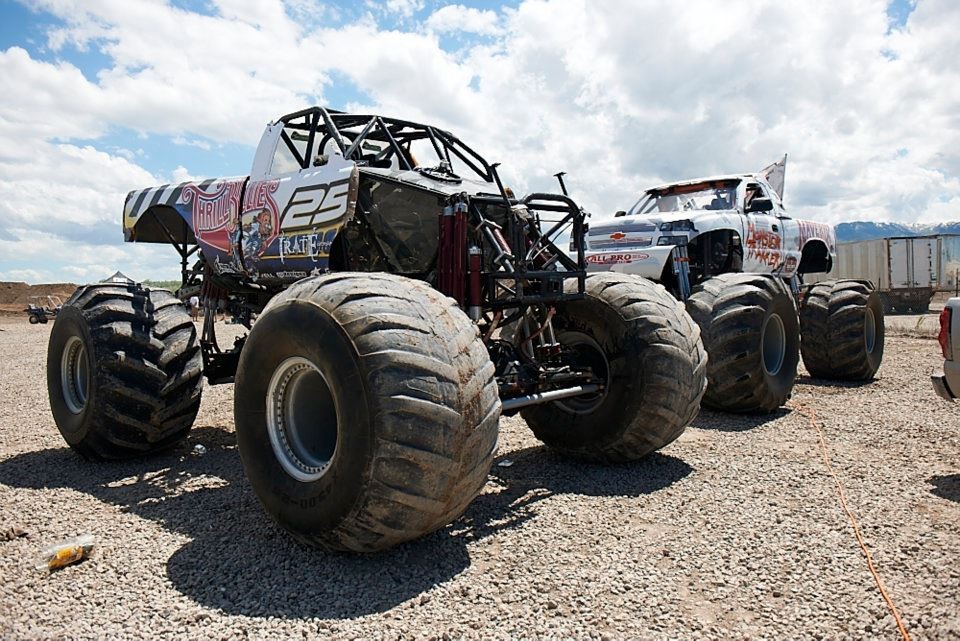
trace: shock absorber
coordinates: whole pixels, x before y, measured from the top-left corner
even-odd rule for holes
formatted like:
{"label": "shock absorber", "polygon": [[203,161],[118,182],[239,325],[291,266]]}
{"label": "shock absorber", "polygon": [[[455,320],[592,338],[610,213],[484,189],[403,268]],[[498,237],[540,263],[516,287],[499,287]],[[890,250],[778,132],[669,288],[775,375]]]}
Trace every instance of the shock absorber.
{"label": "shock absorber", "polygon": [[468,315],[473,321],[478,321],[482,314],[482,297],[481,286],[482,254],[481,249],[475,245],[471,245],[468,252],[469,294],[469,300]]}
{"label": "shock absorber", "polygon": [[465,294],[467,278],[466,252],[467,234],[467,222],[466,218],[467,206],[465,195],[453,196],[441,213],[439,223],[438,274],[438,289],[443,293],[455,299],[462,307],[465,303]]}
{"label": "shock absorber", "polygon": [[451,271],[449,246],[453,235],[453,213],[454,209],[452,199],[443,209],[439,218],[438,261],[437,269],[438,273],[438,288],[442,293],[450,295],[451,285]]}
{"label": "shock absorber", "polygon": [[451,296],[463,307],[466,302],[466,293],[468,273],[467,258],[467,217],[468,205],[466,195],[461,195],[454,205],[454,214],[453,223],[454,241],[451,250],[453,254],[452,265],[452,291]]}

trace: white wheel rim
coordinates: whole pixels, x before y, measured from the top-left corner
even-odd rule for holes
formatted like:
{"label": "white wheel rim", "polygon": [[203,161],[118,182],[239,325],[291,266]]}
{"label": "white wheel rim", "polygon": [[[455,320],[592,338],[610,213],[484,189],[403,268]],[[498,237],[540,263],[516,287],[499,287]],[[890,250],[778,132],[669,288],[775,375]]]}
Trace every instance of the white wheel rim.
{"label": "white wheel rim", "polygon": [[764,322],[761,335],[761,358],[764,370],[769,376],[776,376],[781,370],[786,354],[786,334],[782,320],[778,314],[771,314]]}
{"label": "white wheel rim", "polygon": [[68,409],[74,414],[81,414],[86,406],[89,388],[89,364],[85,347],[81,338],[77,336],[71,336],[67,341],[62,352],[60,373],[62,394]]}
{"label": "white wheel rim", "polygon": [[876,320],[873,310],[868,307],[866,310],[864,328],[864,340],[867,353],[872,354],[876,346]]}
{"label": "white wheel rim", "polygon": [[339,413],[335,397],[323,373],[308,359],[301,357],[291,357],[280,363],[271,378],[266,395],[267,425],[269,437],[274,454],[284,471],[299,482],[311,482],[320,479],[328,470],[337,453],[339,438]]}

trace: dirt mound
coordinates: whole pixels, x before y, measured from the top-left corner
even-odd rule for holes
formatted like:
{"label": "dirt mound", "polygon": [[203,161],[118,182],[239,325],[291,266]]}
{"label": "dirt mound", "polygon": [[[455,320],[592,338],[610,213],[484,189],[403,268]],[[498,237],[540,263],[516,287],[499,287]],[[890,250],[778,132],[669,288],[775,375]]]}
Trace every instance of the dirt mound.
{"label": "dirt mound", "polygon": [[[41,305],[48,305],[46,296],[55,296],[64,301],[73,293],[77,286],[71,283],[58,283],[31,285],[22,282],[0,282],[0,313],[14,314],[23,312],[29,302],[34,302]],[[32,297],[40,297],[40,300],[32,301]]]}

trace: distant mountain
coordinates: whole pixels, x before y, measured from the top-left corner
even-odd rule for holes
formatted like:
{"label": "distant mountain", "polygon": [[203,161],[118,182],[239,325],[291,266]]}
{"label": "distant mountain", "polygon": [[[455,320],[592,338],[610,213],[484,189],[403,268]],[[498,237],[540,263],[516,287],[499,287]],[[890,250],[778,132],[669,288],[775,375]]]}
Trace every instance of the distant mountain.
{"label": "distant mountain", "polygon": [[930,224],[913,224],[878,222],[850,222],[837,224],[835,228],[838,242],[847,242],[899,236],[915,236],[949,234],[960,234],[960,222],[953,222]]}

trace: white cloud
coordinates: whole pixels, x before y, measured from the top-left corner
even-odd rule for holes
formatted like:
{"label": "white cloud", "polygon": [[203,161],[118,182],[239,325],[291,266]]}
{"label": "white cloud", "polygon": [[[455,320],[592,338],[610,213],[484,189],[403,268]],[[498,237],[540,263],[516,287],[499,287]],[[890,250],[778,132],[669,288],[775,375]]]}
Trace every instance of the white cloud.
{"label": "white cloud", "polygon": [[172,182],[176,183],[193,182],[201,179],[202,177],[192,174],[184,167],[180,165],[173,170],[172,175]]}
{"label": "white cloud", "polygon": [[171,138],[171,142],[176,145],[194,147],[209,151],[212,147],[209,142],[202,139],[188,138],[182,135],[178,135]]}
{"label": "white cloud", "polygon": [[35,60],[22,48],[12,47],[0,53],[0,93],[4,98],[0,111],[0,134],[4,139],[15,140],[22,138],[43,140],[97,137],[105,132],[106,124],[100,113],[107,107],[102,91],[94,84],[88,81],[76,67],[68,63],[52,64]]}
{"label": "white cloud", "polygon": [[30,282],[90,282],[102,279],[119,269],[136,280],[173,278],[179,275],[179,258],[172,248],[162,245],[140,244],[125,244],[119,241],[109,244],[97,244],[78,242],[43,232],[26,230],[15,243],[0,239],[0,256],[16,256],[26,267],[0,271],[0,280],[26,280]]}
{"label": "white cloud", "polygon": [[[708,0],[594,3],[586,0],[525,0],[516,9],[491,12],[451,4],[434,11],[421,26],[400,27],[425,6],[423,0],[393,0],[347,24],[323,24],[324,6],[314,0],[215,2],[219,16],[200,15],[157,2],[114,0],[36,0],[35,5],[60,17],[66,25],[49,33],[48,45],[69,60],[71,47],[98,49],[113,63],[92,78],[68,62],[44,63],[16,46],[0,53],[0,165],[0,254],[10,256],[17,237],[42,238],[79,262],[115,267],[111,261],[139,260],[170,275],[178,270],[174,254],[145,253],[120,243],[119,212],[127,189],[191,177],[189,167],[172,168],[155,177],[124,150],[106,153],[69,141],[95,138],[120,126],[181,143],[255,143],[266,120],[337,94],[330,77],[346,77],[373,103],[360,107],[445,126],[493,161],[503,161],[503,174],[518,191],[556,188],[552,174],[565,169],[573,195],[601,216],[628,206],[641,189],[654,183],[700,175],[757,169],[789,151],[785,200],[793,213],[834,222],[855,219],[924,221],[960,218],[960,4],[949,0],[920,0],[905,26],[890,32],[885,0],[819,0],[793,5],[775,0],[746,0],[721,5]],[[492,36],[445,52],[438,35],[458,31]]]}
{"label": "white cloud", "polygon": [[425,3],[424,0],[386,0],[385,7],[388,12],[395,13],[405,17],[410,17],[414,13],[422,9]]}
{"label": "white cloud", "polygon": [[50,280],[44,278],[45,273],[34,269],[15,269],[6,271],[0,271],[0,281],[14,282],[18,282],[22,281],[35,283],[45,280]]}
{"label": "white cloud", "polygon": [[102,133],[105,123],[172,136],[193,133],[215,140],[254,144],[267,120],[321,98],[321,89],[326,79],[320,65],[305,64],[316,50],[315,43],[303,35],[301,25],[287,14],[279,2],[224,2],[218,6],[222,15],[215,17],[192,13],[160,3],[117,0],[38,0],[38,4],[65,20],[68,26],[51,32],[49,43],[53,49],[66,41],[81,46],[95,46],[112,59],[114,66],[99,73],[95,82],[86,78],[69,64],[53,65],[30,60],[26,52],[13,47],[0,62],[0,87],[9,89],[22,102],[67,116],[60,125],[70,127],[63,137]]}
{"label": "white cloud", "polygon": [[[157,183],[159,179],[124,157],[105,153],[88,146],[80,147],[69,144],[57,144],[27,139],[27,144],[7,146],[0,162],[0,215],[6,230],[37,229],[64,234],[64,225],[83,226],[116,221],[126,193],[134,187]],[[117,239],[122,236],[117,226]]]}
{"label": "white cloud", "polygon": [[496,12],[489,10],[481,10],[461,5],[447,5],[432,13],[428,18],[425,25],[428,30],[438,33],[462,32],[486,35],[495,35],[498,31],[498,18]]}

